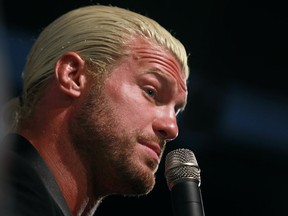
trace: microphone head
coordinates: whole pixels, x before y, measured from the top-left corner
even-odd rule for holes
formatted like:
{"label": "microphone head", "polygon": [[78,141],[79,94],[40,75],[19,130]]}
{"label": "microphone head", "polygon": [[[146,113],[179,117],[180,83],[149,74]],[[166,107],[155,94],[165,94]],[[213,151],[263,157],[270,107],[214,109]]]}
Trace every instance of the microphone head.
{"label": "microphone head", "polygon": [[194,154],[191,150],[183,148],[179,148],[181,149],[176,149],[170,152],[166,155],[165,166],[165,175],[167,183],[169,190],[171,190],[173,186],[179,182],[186,181],[194,181],[198,183],[199,187],[201,182],[200,173],[200,169],[197,162],[196,158]]}

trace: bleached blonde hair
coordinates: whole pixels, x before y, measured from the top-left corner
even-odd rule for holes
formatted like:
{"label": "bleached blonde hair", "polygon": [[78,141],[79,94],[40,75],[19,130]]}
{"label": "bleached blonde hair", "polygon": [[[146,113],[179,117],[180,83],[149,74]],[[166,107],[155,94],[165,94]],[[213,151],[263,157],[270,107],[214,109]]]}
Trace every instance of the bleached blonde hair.
{"label": "bleached blonde hair", "polygon": [[45,88],[54,75],[54,67],[57,60],[66,52],[71,51],[78,53],[84,59],[88,59],[100,69],[95,71],[106,71],[107,67],[116,63],[124,54],[130,39],[131,41],[131,36],[141,36],[170,51],[180,63],[185,78],[188,79],[189,74],[189,70],[187,62],[187,54],[183,44],[168,31],[153,20],[141,14],[125,9],[113,6],[95,5],[91,5],[72,10],[61,16],[45,28],[40,34],[38,38],[35,42],[28,56],[27,62],[23,74],[23,82],[22,103],[19,111],[18,118],[26,118],[31,113]]}

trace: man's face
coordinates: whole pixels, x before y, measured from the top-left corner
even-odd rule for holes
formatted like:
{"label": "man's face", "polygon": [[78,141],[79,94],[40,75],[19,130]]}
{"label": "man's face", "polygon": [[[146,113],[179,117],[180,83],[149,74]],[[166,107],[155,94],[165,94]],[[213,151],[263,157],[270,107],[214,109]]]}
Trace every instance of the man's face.
{"label": "man's face", "polygon": [[178,130],[176,115],[184,108],[187,98],[186,84],[180,66],[172,55],[146,42],[142,39],[138,39],[131,45],[131,54],[114,67],[102,87],[101,91],[91,92],[71,123],[70,133],[73,138],[75,145],[86,164],[87,172],[91,175],[91,179],[95,192],[104,195],[115,193],[134,195],[146,194],[151,191],[155,183],[155,173],[158,167],[167,141],[177,138]]}

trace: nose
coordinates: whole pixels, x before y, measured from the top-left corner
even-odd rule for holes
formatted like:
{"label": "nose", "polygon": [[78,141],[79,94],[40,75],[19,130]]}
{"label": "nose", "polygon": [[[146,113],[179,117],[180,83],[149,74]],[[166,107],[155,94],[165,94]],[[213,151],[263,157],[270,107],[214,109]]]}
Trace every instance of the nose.
{"label": "nose", "polygon": [[153,129],[158,136],[166,141],[170,141],[174,139],[178,136],[178,126],[175,112],[174,111],[166,112],[162,112],[159,117],[155,118],[153,122]]}

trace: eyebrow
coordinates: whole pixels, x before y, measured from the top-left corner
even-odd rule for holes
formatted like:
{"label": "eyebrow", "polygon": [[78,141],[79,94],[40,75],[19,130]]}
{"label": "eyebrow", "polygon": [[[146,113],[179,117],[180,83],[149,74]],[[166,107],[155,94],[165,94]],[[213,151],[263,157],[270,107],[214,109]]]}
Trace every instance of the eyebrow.
{"label": "eyebrow", "polygon": [[[156,68],[151,68],[144,74],[153,74],[155,75],[166,82],[171,83],[172,83],[171,78],[170,80],[169,76],[162,71]],[[185,110],[187,103],[187,96],[186,99],[184,103],[181,102],[179,108],[179,112],[183,112]],[[177,80],[176,78],[176,84],[178,84]]]}

